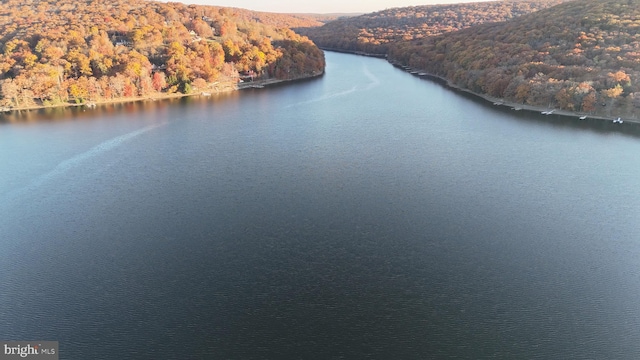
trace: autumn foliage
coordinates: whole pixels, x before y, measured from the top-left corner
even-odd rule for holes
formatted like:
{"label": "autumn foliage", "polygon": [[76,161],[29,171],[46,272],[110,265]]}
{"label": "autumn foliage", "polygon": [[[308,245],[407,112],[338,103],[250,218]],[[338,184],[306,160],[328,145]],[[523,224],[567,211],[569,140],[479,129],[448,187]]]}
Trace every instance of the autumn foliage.
{"label": "autumn foliage", "polygon": [[318,46],[343,51],[362,52],[370,54],[386,54],[390,46],[397,42],[424,38],[438,35],[474,26],[483,23],[504,21],[567,1],[568,0],[521,0],[517,1],[497,1],[441,5],[429,5],[394,8],[355,17],[342,18],[328,23],[321,27],[305,28],[297,30],[312,39]]}
{"label": "autumn foliage", "polygon": [[157,92],[186,92],[208,88],[221,83],[233,84],[244,78],[294,78],[323,72],[324,57],[321,51],[306,38],[294,33],[289,27],[301,27],[321,24],[309,17],[254,12],[240,9],[135,0],[59,0],[3,0],[0,4],[0,106],[26,106],[54,104],[70,101],[80,102],[150,95]]}
{"label": "autumn foliage", "polygon": [[436,37],[396,43],[389,51],[389,59],[445,78],[457,86],[495,97],[526,104],[604,115],[635,117],[640,104],[640,0],[582,0],[565,3],[502,23],[485,24]]}

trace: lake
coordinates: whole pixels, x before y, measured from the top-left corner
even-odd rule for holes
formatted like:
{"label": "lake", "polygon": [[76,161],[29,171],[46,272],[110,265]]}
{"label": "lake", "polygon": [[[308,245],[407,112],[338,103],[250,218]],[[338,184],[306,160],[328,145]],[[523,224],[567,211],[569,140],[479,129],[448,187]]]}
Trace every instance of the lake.
{"label": "lake", "polygon": [[383,60],[328,52],[326,75],[312,80],[209,97],[112,105],[89,109],[59,109],[0,115],[0,340],[59,340],[62,359],[639,359],[640,347],[640,126],[526,113],[498,107],[399,70]]}

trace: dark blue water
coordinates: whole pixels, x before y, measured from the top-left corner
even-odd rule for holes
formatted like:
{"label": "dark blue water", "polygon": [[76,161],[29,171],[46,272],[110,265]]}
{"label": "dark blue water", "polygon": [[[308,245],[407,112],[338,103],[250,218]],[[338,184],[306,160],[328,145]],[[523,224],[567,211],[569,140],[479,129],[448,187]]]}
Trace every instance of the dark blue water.
{"label": "dark blue water", "polygon": [[0,340],[59,340],[62,359],[639,359],[640,350],[640,129],[631,124],[616,125],[499,109],[395,69],[383,60],[328,53],[327,75],[316,80],[207,98],[119,105],[84,111],[80,109],[4,115],[0,128]]}

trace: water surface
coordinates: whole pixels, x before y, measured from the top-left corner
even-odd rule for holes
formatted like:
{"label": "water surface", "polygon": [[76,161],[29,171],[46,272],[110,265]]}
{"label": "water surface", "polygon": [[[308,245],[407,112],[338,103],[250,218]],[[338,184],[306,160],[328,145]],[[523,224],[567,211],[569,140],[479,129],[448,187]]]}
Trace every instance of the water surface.
{"label": "water surface", "polygon": [[329,359],[416,359],[439,358],[478,359],[636,359],[640,357],[640,195],[636,187],[640,176],[640,131],[632,124],[619,125],[504,110],[407,74],[378,59],[327,52],[327,74],[316,80],[207,98],[116,105],[92,110],[72,109],[4,115],[0,133],[0,340],[42,339],[60,341],[61,359]]}

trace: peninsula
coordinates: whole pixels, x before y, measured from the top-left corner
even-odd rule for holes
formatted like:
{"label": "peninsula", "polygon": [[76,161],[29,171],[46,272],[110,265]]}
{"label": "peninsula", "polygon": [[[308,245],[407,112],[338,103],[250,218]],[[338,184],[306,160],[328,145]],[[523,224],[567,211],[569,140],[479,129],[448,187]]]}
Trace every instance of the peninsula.
{"label": "peninsula", "polygon": [[325,64],[324,55],[309,39],[294,32],[289,28],[322,25],[311,16],[263,13],[240,9],[138,0],[39,1],[7,0],[0,5],[0,109],[4,110],[73,105],[92,105],[97,103],[201,94],[238,89],[240,84],[254,82],[263,84],[316,76],[323,73]]}

